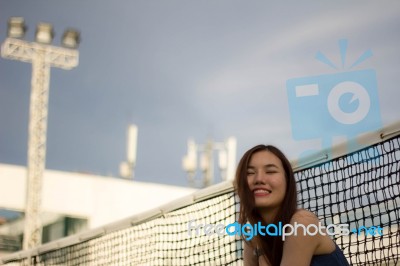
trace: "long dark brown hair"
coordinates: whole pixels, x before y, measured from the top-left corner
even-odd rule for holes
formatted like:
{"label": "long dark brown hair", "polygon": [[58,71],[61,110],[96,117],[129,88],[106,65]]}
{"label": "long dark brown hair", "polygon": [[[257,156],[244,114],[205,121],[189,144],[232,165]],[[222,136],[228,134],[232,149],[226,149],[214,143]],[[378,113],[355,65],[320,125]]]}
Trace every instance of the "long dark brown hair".
{"label": "long dark brown hair", "polygon": [[[266,225],[257,209],[256,210],[254,197],[252,191],[250,191],[247,180],[247,175],[248,165],[253,154],[262,151],[266,151],[270,152],[279,158],[282,163],[285,172],[286,182],[286,194],[276,216],[273,221],[273,224],[278,225],[278,222],[282,222],[282,225],[289,223],[297,208],[297,192],[295,180],[291,164],[281,150],[271,145],[257,145],[246,152],[241,159],[237,168],[235,180],[235,188],[240,200],[240,204],[239,223],[244,224],[248,222],[251,224],[257,224],[260,220],[265,225]],[[273,266],[280,265],[283,251],[283,242],[280,236],[271,236],[267,234],[264,236],[257,236],[254,238],[257,242],[250,244],[255,248],[261,249],[262,253]]]}

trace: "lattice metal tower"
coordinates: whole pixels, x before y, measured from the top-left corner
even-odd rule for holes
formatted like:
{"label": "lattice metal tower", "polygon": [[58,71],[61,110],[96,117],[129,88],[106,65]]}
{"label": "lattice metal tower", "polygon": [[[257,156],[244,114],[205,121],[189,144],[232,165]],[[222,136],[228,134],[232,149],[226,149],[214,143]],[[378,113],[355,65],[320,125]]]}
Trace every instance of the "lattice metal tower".
{"label": "lattice metal tower", "polygon": [[26,27],[22,18],[10,18],[8,28],[8,37],[3,43],[1,49],[1,55],[5,58],[26,62],[32,64],[31,94],[30,103],[29,132],[27,164],[27,185],[26,204],[24,237],[23,248],[26,249],[34,248],[41,243],[42,228],[40,220],[42,186],[46,155],[46,141],[50,71],[50,67],[56,67],[68,70],[78,66],[78,51],[76,50],[79,39],[79,35],[76,31],[70,30],[65,31],[63,37],[63,44],[65,47],[56,47],[50,45],[54,34],[50,24],[42,23],[38,23],[36,34],[36,42],[29,42],[19,39],[24,35]]}

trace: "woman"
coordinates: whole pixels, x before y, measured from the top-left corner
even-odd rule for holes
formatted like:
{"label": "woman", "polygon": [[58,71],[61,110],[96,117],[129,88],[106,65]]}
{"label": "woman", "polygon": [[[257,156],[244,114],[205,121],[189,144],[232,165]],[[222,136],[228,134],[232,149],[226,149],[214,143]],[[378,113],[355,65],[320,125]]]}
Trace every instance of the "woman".
{"label": "woman", "polygon": [[[297,208],[297,196],[296,185],[291,164],[282,152],[274,146],[258,145],[246,152],[240,161],[237,170],[235,182],[236,190],[241,202],[240,209],[239,223],[243,224],[247,222],[253,225],[261,221],[264,226],[271,224],[278,225],[280,221],[284,225],[301,224],[305,226],[312,225],[318,226],[319,220],[314,214],[306,210]],[[342,252],[324,231],[316,233],[316,235],[305,234],[300,227],[296,235],[286,236],[284,242],[281,236],[275,236],[267,234],[263,236],[257,235],[250,241],[245,241],[244,248],[244,265],[270,265],[274,266],[281,265],[287,266],[330,265],[349,265]]]}

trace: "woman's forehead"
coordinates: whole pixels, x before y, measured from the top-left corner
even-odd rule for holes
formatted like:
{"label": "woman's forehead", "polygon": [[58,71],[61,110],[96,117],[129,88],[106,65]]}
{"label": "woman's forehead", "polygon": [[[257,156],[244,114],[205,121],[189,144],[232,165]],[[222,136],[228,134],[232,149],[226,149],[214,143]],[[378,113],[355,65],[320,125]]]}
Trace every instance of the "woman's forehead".
{"label": "woman's forehead", "polygon": [[282,166],[282,163],[280,159],[276,155],[269,151],[265,150],[261,151],[260,151],[253,153],[249,161],[249,166],[251,166],[254,164],[270,165],[272,164],[278,166]]}

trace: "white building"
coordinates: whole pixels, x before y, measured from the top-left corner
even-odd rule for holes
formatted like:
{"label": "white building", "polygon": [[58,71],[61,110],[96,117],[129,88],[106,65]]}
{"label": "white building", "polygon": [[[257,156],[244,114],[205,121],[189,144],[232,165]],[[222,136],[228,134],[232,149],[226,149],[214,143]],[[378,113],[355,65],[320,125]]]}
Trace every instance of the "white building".
{"label": "white building", "polygon": [[[95,175],[46,170],[44,174],[42,200],[43,242],[47,242],[88,229],[92,229],[148,210],[159,206],[192,193],[195,189],[152,183],[141,182],[112,177],[99,176]],[[21,166],[0,164],[0,209],[4,209],[23,212],[25,208],[26,192],[26,168]],[[4,224],[0,224],[0,236],[4,236],[0,241],[0,248],[5,242],[12,243],[14,239],[21,240],[23,232],[23,218],[7,221],[3,219]]]}

